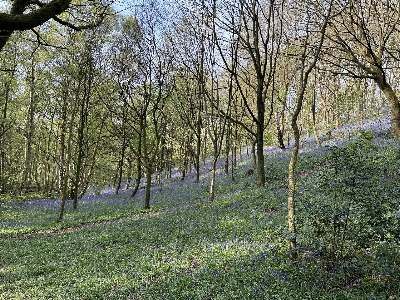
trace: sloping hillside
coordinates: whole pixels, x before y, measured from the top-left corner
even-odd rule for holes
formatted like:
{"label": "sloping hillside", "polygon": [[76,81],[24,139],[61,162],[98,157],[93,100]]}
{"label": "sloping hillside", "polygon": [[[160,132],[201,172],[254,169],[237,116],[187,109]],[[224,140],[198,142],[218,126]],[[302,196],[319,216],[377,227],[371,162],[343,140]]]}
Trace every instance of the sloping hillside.
{"label": "sloping hillside", "polygon": [[287,250],[286,200],[287,194],[286,171],[290,150],[266,149],[267,184],[264,189],[255,187],[256,174],[245,176],[245,171],[252,167],[250,158],[242,157],[236,171],[235,181],[219,169],[215,202],[208,202],[209,168],[205,164],[199,184],[190,176],[183,181],[178,178],[168,180],[161,186],[153,188],[151,211],[143,211],[143,191],[133,199],[128,198],[128,191],[115,195],[110,187],[97,190],[82,199],[76,212],[68,205],[64,222],[54,222],[60,200],[38,200],[22,203],[1,204],[0,217],[0,299],[398,299],[400,295],[400,272],[399,233],[400,210],[399,193],[400,182],[397,174],[400,164],[400,140],[389,139],[386,119],[377,122],[349,125],[325,135],[322,149],[317,147],[312,139],[305,139],[296,172],[298,176],[297,211],[298,220],[299,261],[289,261]]}

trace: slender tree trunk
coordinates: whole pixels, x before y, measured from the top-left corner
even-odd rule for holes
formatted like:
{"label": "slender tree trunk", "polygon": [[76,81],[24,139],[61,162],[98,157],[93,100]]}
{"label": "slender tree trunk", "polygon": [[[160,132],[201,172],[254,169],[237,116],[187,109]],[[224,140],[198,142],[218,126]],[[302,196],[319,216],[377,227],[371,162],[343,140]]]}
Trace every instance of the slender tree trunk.
{"label": "slender tree trunk", "polygon": [[[62,184],[61,201],[59,213],[58,217],[57,222],[61,221],[63,217],[65,208],[65,204],[68,197],[69,176],[72,150],[72,142],[71,144],[72,139],[73,125],[74,123],[72,118],[71,118],[68,131],[68,136],[67,147],[66,160],[62,159],[63,160],[63,164],[61,167],[63,170]],[[75,115],[76,108],[75,110],[76,105],[74,103],[74,108],[73,108],[71,116]],[[65,150],[65,148],[63,145],[62,147],[62,151],[64,154]]]}
{"label": "slender tree trunk", "polygon": [[90,181],[94,170],[95,164],[96,166],[96,161],[98,149],[98,144],[97,142],[94,148],[93,153],[91,160],[90,166],[88,171],[83,182],[81,190],[78,196],[78,198],[81,198],[86,192],[89,186]]}
{"label": "slender tree trunk", "polygon": [[260,188],[261,187],[265,185],[265,177],[264,158],[263,147],[264,143],[263,138],[263,130],[257,132],[257,169],[258,175],[257,184]]}
{"label": "slender tree trunk", "polygon": [[144,163],[146,170],[146,188],[145,195],[144,208],[146,209],[150,209],[151,184],[152,167],[151,162],[149,155],[148,142],[147,137],[147,133],[146,129],[147,127],[147,123],[146,116],[142,116],[143,118],[141,122],[142,128],[142,137],[141,137],[143,142],[142,147],[143,145],[143,157]]}
{"label": "slender tree trunk", "polygon": [[142,128],[139,133],[138,145],[137,158],[136,166],[137,168],[137,174],[135,184],[135,186],[130,196],[130,198],[133,198],[136,194],[139,188],[142,176],[142,163],[141,159],[142,153],[142,133],[141,135],[142,130]]}
{"label": "slender tree trunk", "polygon": [[308,40],[306,40],[302,51],[300,77],[300,86],[296,100],[295,109],[293,114],[291,123],[295,139],[291,157],[288,169],[288,186],[289,190],[288,195],[288,217],[289,241],[289,250],[291,259],[296,260],[298,255],[297,250],[297,238],[296,221],[295,217],[296,213],[295,206],[295,198],[296,186],[295,171],[300,143],[300,131],[297,122],[302,109],[305,91],[307,87],[309,76],[312,71],[315,67],[322,47],[329,18],[332,7],[333,0],[331,0],[328,11],[321,29],[321,36],[318,47],[315,53],[312,61],[306,69],[306,64],[307,58],[306,54],[308,50]]}
{"label": "slender tree trunk", "polygon": [[365,101],[364,97],[364,93],[361,87],[361,83],[362,83],[359,79],[357,82],[357,94],[358,108],[358,112],[360,120],[364,120],[364,101]]}
{"label": "slender tree trunk", "polygon": [[[63,218],[65,208],[65,204],[68,197],[68,190],[69,172],[69,168],[71,160],[71,133],[68,138],[67,155],[66,165],[64,167],[64,175],[62,185],[61,203],[58,217],[57,222],[60,222]],[[72,120],[71,123],[72,125]]]}
{"label": "slender tree trunk", "polygon": [[196,182],[199,182],[200,174],[200,165],[201,145],[202,142],[201,137],[201,112],[199,108],[198,115],[197,127],[196,138],[196,147],[195,160],[196,178]]}
{"label": "slender tree trunk", "polygon": [[294,136],[295,140],[288,169],[288,184],[289,188],[288,205],[288,224],[290,236],[289,238],[290,248],[290,255],[292,259],[297,259],[297,242],[295,234],[296,234],[295,209],[295,202],[294,198],[295,192],[295,169],[300,143],[300,133],[297,124],[297,120],[292,120],[292,128],[294,132]]}
{"label": "slender tree trunk", "polygon": [[251,154],[253,159],[253,164],[255,168],[257,167],[257,163],[256,148],[256,143],[258,142],[254,141],[252,144],[251,150]]}
{"label": "slender tree trunk", "polygon": [[140,157],[138,157],[137,160],[137,173],[135,183],[135,185],[132,192],[130,196],[130,198],[133,198],[136,194],[139,189],[140,184],[142,176],[142,170]]}
{"label": "slender tree trunk", "polygon": [[62,194],[62,191],[65,174],[65,150],[66,146],[65,144],[65,140],[67,121],[67,101],[68,100],[64,99],[63,104],[61,118],[60,132],[59,147],[60,156],[59,175],[59,179],[58,181],[59,185],[58,189],[60,194]]}
{"label": "slender tree trunk", "polygon": [[126,138],[125,133],[126,135],[125,131],[123,134],[124,134],[122,143],[121,154],[118,164],[118,173],[117,184],[116,188],[115,193],[118,194],[121,187],[121,183],[123,174],[123,166],[125,158],[126,144]]}
{"label": "slender tree trunk", "polygon": [[231,180],[234,181],[235,181],[235,173],[234,171],[236,167],[236,159],[234,159],[236,156],[236,148],[234,145],[232,148],[232,152],[231,169]]}
{"label": "slender tree trunk", "polygon": [[7,117],[8,105],[9,97],[11,89],[11,81],[10,81],[5,84],[4,97],[4,104],[2,110],[2,121],[0,125],[1,132],[0,133],[0,153],[1,151],[0,160],[0,193],[2,193],[6,192],[6,180],[5,176],[6,170],[6,137],[5,139],[6,132],[8,128],[6,128],[6,122]]}
{"label": "slender tree trunk", "polygon": [[225,141],[226,141],[225,148],[225,164],[224,166],[226,175],[227,174],[229,174],[229,157],[231,145],[231,128],[232,127],[228,126],[227,133]]}
{"label": "slender tree trunk", "polygon": [[[46,143],[45,141],[46,146],[45,147],[46,151],[45,160],[43,163],[44,167],[43,166],[44,172],[43,177],[44,191],[47,196],[51,196],[53,192],[53,184],[54,178],[52,178],[52,173],[51,171],[53,167],[54,169],[54,164],[52,161],[52,157],[53,153],[57,153],[57,151],[53,152],[52,153],[53,146],[52,148],[53,142],[54,140],[52,136],[49,136],[45,139]],[[50,128],[49,132],[54,132],[55,117],[55,113],[51,117]]]}
{"label": "slender tree trunk", "polygon": [[146,209],[150,209],[150,205],[151,187],[152,171],[152,167],[149,163],[146,168],[146,184],[145,201],[144,208]]}
{"label": "slender tree trunk", "polygon": [[62,120],[60,138],[60,185],[61,201],[59,213],[57,220],[57,223],[61,221],[63,217],[65,208],[65,204],[68,196],[68,193],[70,166],[72,158],[72,136],[74,125],[74,121],[73,117],[77,111],[78,105],[75,100],[72,104],[71,112],[68,129],[68,136],[67,145],[65,145],[65,139],[66,135],[65,131],[68,123],[68,117],[67,113],[68,109],[68,82],[66,82],[64,89],[62,113]]}
{"label": "slender tree trunk", "polygon": [[314,136],[316,140],[317,145],[320,147],[321,147],[321,141],[320,141],[316,127],[316,120],[315,103],[312,107],[312,127]]}
{"label": "slender tree trunk", "polygon": [[128,164],[127,171],[126,184],[125,189],[127,189],[127,191],[130,187],[130,185],[132,177],[132,162],[128,154],[128,158],[127,160]]}
{"label": "slender tree trunk", "polygon": [[84,99],[82,99],[80,110],[78,133],[78,138],[77,159],[75,177],[74,181],[73,200],[73,209],[77,209],[77,205],[81,178],[81,175],[83,171],[82,168],[84,152],[83,148],[84,134],[84,129],[86,125],[87,115],[87,104],[89,95],[84,95]]}
{"label": "slender tree trunk", "polygon": [[[238,140],[238,131],[237,124],[234,124],[234,141],[232,153],[233,167],[234,168],[238,167],[237,166],[237,162],[238,148],[238,143],[239,145],[239,150],[240,148],[240,144]],[[240,158],[241,156],[241,150],[240,152]]]}
{"label": "slender tree trunk", "polygon": [[217,157],[214,157],[212,163],[211,179],[210,184],[209,199],[210,201],[214,201],[215,199],[215,187],[216,173]]}
{"label": "slender tree trunk", "polygon": [[312,114],[312,128],[314,136],[316,140],[317,145],[320,147],[321,147],[321,143],[319,138],[318,135],[316,127],[316,96],[315,83],[314,85],[313,94],[311,106]]}
{"label": "slender tree trunk", "polygon": [[21,186],[22,190],[25,187],[30,186],[31,182],[31,175],[32,145],[34,130],[34,125],[35,103],[35,80],[34,65],[32,61],[31,71],[30,84],[30,99],[26,125],[27,130],[26,134],[25,151],[25,158],[23,176]]}
{"label": "slender tree trunk", "polygon": [[276,123],[277,133],[278,147],[281,149],[285,149],[284,140],[284,134],[282,129],[283,125],[282,127],[280,123],[281,118],[280,118],[278,113],[276,113]]}
{"label": "slender tree trunk", "polygon": [[89,185],[96,163],[97,156],[99,144],[102,137],[102,133],[104,126],[105,122],[105,118],[103,118],[100,125],[96,142],[94,146],[93,153],[90,162],[90,166],[88,171],[83,181],[82,188],[78,197],[79,198],[83,197],[83,196],[86,192],[89,186]]}
{"label": "slender tree trunk", "polygon": [[203,165],[206,165],[206,161],[208,153],[207,148],[207,138],[209,137],[205,136],[202,143],[203,148],[202,155],[202,161]]}

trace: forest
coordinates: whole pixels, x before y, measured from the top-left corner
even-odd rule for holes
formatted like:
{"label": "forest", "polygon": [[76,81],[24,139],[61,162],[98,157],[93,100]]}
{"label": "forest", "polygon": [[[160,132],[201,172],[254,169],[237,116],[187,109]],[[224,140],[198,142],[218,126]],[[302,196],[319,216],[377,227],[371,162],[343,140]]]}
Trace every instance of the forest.
{"label": "forest", "polygon": [[400,299],[400,3],[396,0],[125,0],[7,0],[0,3],[0,299]]}

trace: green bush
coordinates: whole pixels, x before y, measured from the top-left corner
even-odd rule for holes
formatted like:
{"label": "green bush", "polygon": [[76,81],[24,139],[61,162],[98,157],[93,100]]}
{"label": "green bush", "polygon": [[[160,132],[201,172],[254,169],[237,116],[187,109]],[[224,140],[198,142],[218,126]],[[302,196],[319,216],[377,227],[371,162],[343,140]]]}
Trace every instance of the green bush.
{"label": "green bush", "polygon": [[317,175],[305,183],[301,190],[301,203],[305,211],[304,217],[300,222],[303,230],[305,247],[316,249],[322,261],[328,269],[336,268],[341,262],[348,262],[354,257],[372,250],[382,243],[399,244],[399,208],[398,195],[395,188],[386,184],[384,169],[393,164],[392,156],[388,156],[375,145],[373,133],[362,131],[355,141],[341,148],[332,147],[324,163],[326,167],[319,171]]}

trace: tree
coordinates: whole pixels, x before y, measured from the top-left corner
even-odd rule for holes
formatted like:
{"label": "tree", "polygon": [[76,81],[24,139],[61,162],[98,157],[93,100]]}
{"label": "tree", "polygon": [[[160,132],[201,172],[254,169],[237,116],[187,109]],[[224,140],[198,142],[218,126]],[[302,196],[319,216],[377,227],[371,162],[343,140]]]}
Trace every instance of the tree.
{"label": "tree", "polygon": [[60,185],[61,203],[58,221],[62,219],[66,199],[73,198],[73,208],[76,209],[78,200],[87,189],[95,168],[99,145],[105,123],[104,106],[101,100],[108,83],[104,74],[100,71],[104,48],[102,46],[107,41],[108,29],[102,26],[77,34],[70,34],[69,40],[74,47],[68,47],[59,63],[53,76],[59,80],[59,88],[61,93],[60,100],[57,104],[56,113],[59,117],[60,122],[59,129],[59,157],[58,162],[60,170]]}
{"label": "tree", "polygon": [[[175,88],[179,103],[178,108],[181,112],[180,117],[185,126],[190,134],[187,152],[189,152],[187,158],[193,155],[193,161],[196,173],[196,180],[198,183],[200,176],[200,161],[202,149],[202,143],[206,143],[204,131],[205,118],[204,113],[204,109],[206,94],[206,85],[210,72],[207,65],[207,61],[209,46],[209,32],[207,32],[206,24],[209,20],[204,0],[199,3],[195,2],[188,3],[180,6],[181,14],[179,17],[179,21],[174,27],[174,33],[171,38],[177,58],[177,75],[181,78],[176,78],[177,84]],[[185,166],[188,164],[188,159],[183,158]],[[195,145],[192,147],[192,139]]]}
{"label": "tree", "polygon": [[15,76],[17,63],[17,47],[13,45],[7,55],[3,55],[1,58],[1,68],[5,70],[0,73],[0,103],[1,107],[0,126],[0,194],[6,193],[8,188],[7,179],[7,171],[8,167],[7,158],[7,149],[10,145],[11,136],[9,132],[13,127],[9,118],[10,102],[13,93],[13,89],[16,84],[14,76]]}
{"label": "tree", "polygon": [[[233,74],[244,105],[250,118],[256,125],[256,132],[252,131],[249,127],[245,126],[246,130],[253,135],[257,146],[257,160],[258,186],[265,186],[264,151],[264,133],[272,117],[273,97],[273,82],[281,41],[282,24],[281,20],[284,1],[276,1],[272,0],[264,2],[238,0],[233,3],[229,1],[220,1],[219,12],[212,13],[217,15],[215,35],[218,48],[226,69]],[[226,58],[226,49],[230,47],[232,42],[234,43],[234,63],[229,62]],[[246,87],[255,93],[249,97],[246,93]],[[267,104],[271,107],[268,118],[266,118]],[[225,43],[227,33],[234,38]],[[250,101],[253,97],[255,104],[255,110]],[[266,96],[270,94],[270,99]]]}
{"label": "tree", "polygon": [[[315,67],[319,58],[325,36],[326,29],[332,10],[333,0],[327,2],[314,4],[307,2],[303,2],[294,7],[296,10],[294,15],[301,15],[305,21],[304,23],[301,22],[297,23],[295,19],[293,25],[297,30],[293,42],[297,41],[299,49],[297,60],[299,66],[298,77],[298,87],[295,98],[295,108],[292,117],[291,124],[295,140],[288,169],[288,185],[289,189],[288,198],[288,219],[290,250],[290,255],[293,260],[297,258],[296,220],[295,219],[295,193],[296,189],[295,170],[300,144],[300,133],[298,125],[298,118],[302,108],[305,94],[311,72]],[[304,36],[298,35],[304,31]],[[313,14],[309,13],[313,10]]]}
{"label": "tree", "polygon": [[[87,0],[83,3],[73,4],[71,0],[55,0],[45,3],[40,1],[22,0],[13,0],[9,7],[9,12],[0,12],[0,51],[4,47],[12,34],[16,31],[32,30],[37,33],[34,28],[43,24],[52,19],[62,25],[67,26],[75,30],[81,30],[93,27],[101,23],[107,9],[113,1],[107,1],[109,4],[102,4],[106,1],[93,1]],[[73,7],[71,14],[77,16],[89,8],[91,12],[84,17],[84,21],[79,24],[75,24],[74,17],[70,18],[65,15],[59,16]]]}
{"label": "tree", "polygon": [[[393,88],[393,83],[389,78],[394,66],[399,60],[399,50],[398,35],[400,27],[400,2],[396,0],[383,1],[371,0],[351,0],[343,3],[342,12],[338,14],[330,21],[328,33],[329,41],[327,47],[331,47],[329,62],[337,68],[333,73],[346,75],[358,78],[368,78],[373,80],[384,94],[389,104],[391,110],[392,132],[394,136],[400,137],[400,105],[398,96]],[[330,57],[340,57],[339,61]]]}
{"label": "tree", "polygon": [[[136,193],[143,169],[146,176],[145,209],[150,208],[150,196],[152,181],[152,176],[158,165],[157,158],[159,157],[162,144],[167,128],[166,115],[164,110],[170,97],[172,84],[171,76],[173,55],[169,51],[166,27],[164,29],[160,11],[162,7],[157,6],[157,3],[153,2],[142,6],[138,14],[137,18],[131,17],[121,20],[121,35],[117,36],[112,48],[114,66],[113,75],[116,79],[119,93],[118,100],[108,104],[115,119],[114,124],[118,128],[121,138],[121,152],[118,161],[119,179],[121,177],[126,148],[129,146],[130,151],[137,157],[137,182],[133,194]],[[132,133],[130,137],[127,132]]]}

